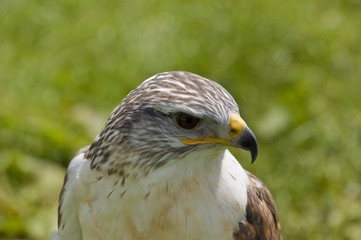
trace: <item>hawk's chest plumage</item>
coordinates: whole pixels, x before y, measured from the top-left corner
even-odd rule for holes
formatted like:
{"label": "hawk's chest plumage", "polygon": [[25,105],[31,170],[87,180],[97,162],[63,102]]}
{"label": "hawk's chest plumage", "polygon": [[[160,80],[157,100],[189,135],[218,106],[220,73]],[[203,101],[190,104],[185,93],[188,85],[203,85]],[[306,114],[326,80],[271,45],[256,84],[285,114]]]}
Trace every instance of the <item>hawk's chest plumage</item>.
{"label": "hawk's chest plumage", "polygon": [[[79,217],[83,238],[88,240],[95,239],[212,239],[234,239],[232,234],[238,227],[238,223],[244,220],[247,200],[247,178],[246,173],[230,153],[226,151],[213,159],[196,159],[200,164],[192,164],[192,169],[187,169],[187,159],[182,159],[182,164],[170,163],[167,169],[156,170],[145,177],[122,183],[117,182],[116,176],[99,176],[87,166],[90,161],[85,161],[79,173],[78,191],[79,205]],[[190,161],[198,156],[188,156]]]}

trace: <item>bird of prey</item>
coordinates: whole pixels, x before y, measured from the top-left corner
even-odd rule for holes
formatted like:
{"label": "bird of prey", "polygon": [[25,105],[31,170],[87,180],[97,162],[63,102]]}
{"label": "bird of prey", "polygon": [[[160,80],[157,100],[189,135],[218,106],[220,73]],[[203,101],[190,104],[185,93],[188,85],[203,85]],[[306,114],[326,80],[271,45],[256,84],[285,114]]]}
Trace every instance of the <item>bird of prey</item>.
{"label": "bird of prey", "polygon": [[163,240],[192,240],[215,239],[219,240],[268,239],[282,239],[274,202],[269,191],[261,181],[242,167],[227,148],[234,147],[250,151],[252,162],[256,159],[258,151],[256,138],[239,114],[238,106],[232,96],[220,85],[203,77],[187,72],[175,71],[158,74],[146,80],[127,95],[111,114],[104,127],[90,146],[81,149],[69,165],[60,195],[58,213],[58,231],[52,234],[52,240],[139,240],[148,239]]}

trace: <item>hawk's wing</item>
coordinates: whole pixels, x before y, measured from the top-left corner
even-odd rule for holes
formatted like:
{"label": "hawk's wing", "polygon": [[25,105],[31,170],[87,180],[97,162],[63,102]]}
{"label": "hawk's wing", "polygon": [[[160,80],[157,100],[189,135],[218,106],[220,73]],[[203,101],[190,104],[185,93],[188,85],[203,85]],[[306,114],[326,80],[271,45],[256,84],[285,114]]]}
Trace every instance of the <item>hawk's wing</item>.
{"label": "hawk's wing", "polygon": [[256,177],[252,174],[246,171],[249,178],[250,182],[247,192],[248,196],[246,211],[246,221],[242,223],[239,223],[239,231],[233,234],[236,240],[252,240],[256,239],[263,240],[281,240],[282,238],[280,230],[280,226],[277,215],[276,210],[275,204],[271,195],[271,194],[265,185]]}
{"label": "hawk's wing", "polygon": [[59,197],[58,216],[58,231],[52,234],[51,240],[82,240],[82,233],[79,221],[78,212],[77,185],[78,179],[78,175],[82,165],[85,161],[84,154],[88,150],[89,146],[83,148],[78,152],[69,165],[67,172],[64,179],[64,183]]}

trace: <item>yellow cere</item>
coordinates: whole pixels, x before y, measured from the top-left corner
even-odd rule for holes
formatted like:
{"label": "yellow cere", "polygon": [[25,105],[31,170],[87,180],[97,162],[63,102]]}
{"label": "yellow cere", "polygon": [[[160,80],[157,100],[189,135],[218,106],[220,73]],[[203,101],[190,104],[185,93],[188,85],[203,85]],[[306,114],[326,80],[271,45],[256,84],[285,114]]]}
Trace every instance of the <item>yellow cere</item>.
{"label": "yellow cere", "polygon": [[244,120],[238,115],[240,114],[235,113],[231,113],[230,123],[229,125],[230,137],[231,139],[240,135],[241,134],[243,129],[246,124]]}

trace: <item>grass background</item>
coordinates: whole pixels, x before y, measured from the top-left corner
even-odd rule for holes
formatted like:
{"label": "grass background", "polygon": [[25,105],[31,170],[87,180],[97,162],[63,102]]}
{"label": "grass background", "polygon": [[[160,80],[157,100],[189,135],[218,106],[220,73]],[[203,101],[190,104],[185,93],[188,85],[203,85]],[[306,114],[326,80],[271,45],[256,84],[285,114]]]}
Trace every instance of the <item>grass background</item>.
{"label": "grass background", "polygon": [[58,0],[54,1],[2,0],[0,6],[0,239],[22,238],[27,239],[47,239],[51,231],[56,230],[56,216],[57,200],[67,164],[78,149],[92,142],[111,112],[129,91],[147,78],[159,72],[174,70],[190,71],[217,81],[230,91],[238,103],[243,116],[258,138],[260,151],[258,160],[250,166],[248,153],[233,151],[243,166],[261,178],[272,192],[278,208],[284,239],[360,239],[361,233],[361,55],[361,2],[357,0],[322,0],[192,1],[188,0],[178,1],[145,0],[135,1]]}

